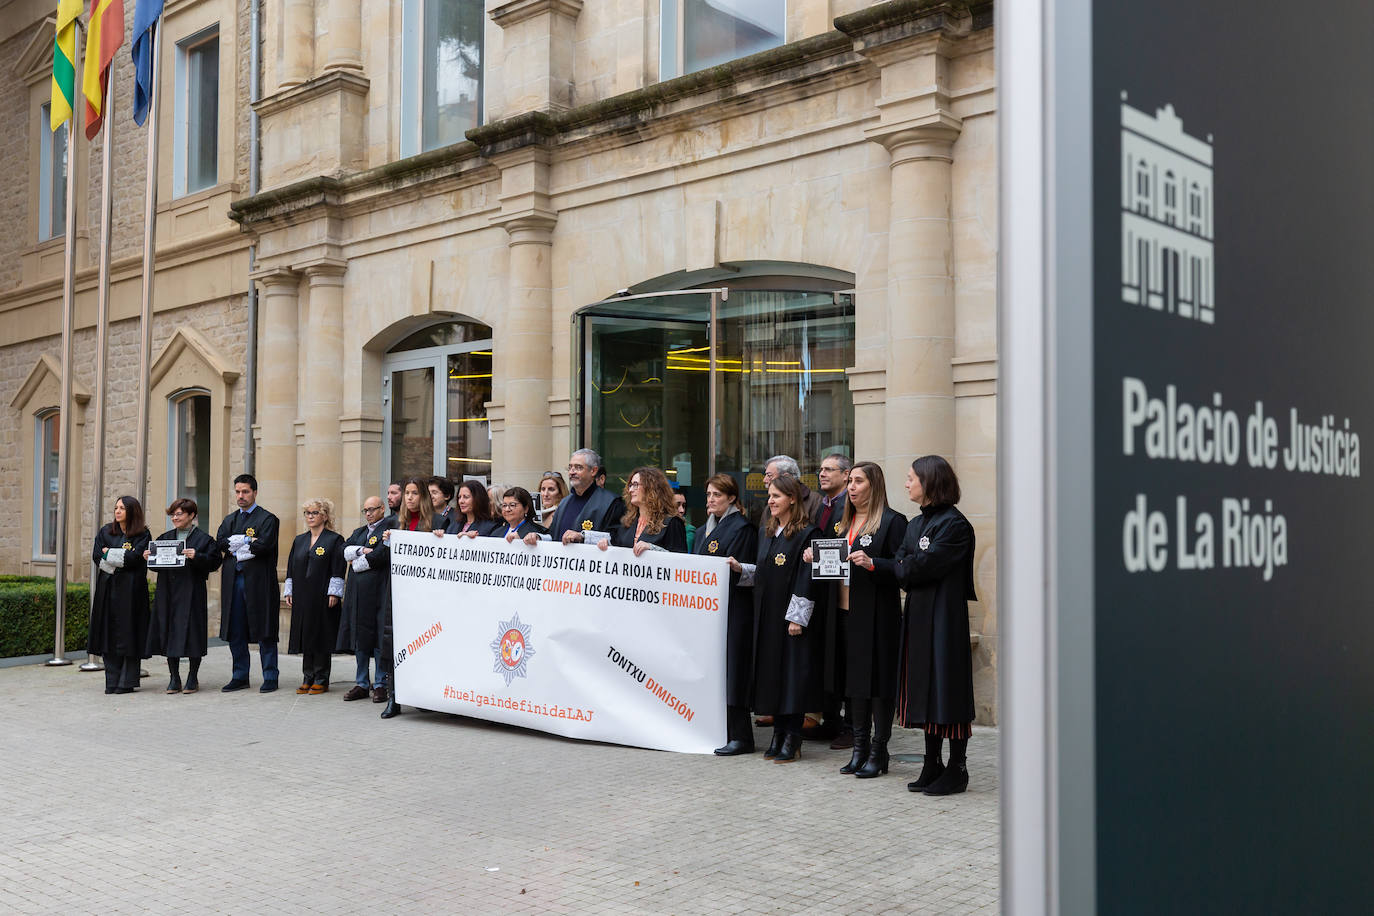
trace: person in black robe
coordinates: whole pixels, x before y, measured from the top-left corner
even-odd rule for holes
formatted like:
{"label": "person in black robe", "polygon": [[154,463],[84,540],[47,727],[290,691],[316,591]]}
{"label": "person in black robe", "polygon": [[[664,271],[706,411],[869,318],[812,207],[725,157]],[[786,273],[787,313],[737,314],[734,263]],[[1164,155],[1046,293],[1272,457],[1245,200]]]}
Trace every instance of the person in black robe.
{"label": "person in black robe", "polygon": [[441,535],[447,534],[471,537],[486,536],[501,525],[493,516],[490,495],[486,487],[477,481],[467,480],[459,484],[456,491],[455,505],[443,526],[436,515],[433,529]]}
{"label": "person in black robe", "polygon": [[[381,656],[382,621],[389,582],[389,559],[383,544],[385,532],[393,526],[392,516],[384,516],[385,507],[379,497],[371,496],[363,504],[364,524],[355,530],[345,542],[343,559],[351,568],[348,573],[336,649],[354,654],[356,662],[355,683],[344,695],[344,701],[354,701],[370,695],[373,702],[379,703],[385,700],[385,676]],[[376,676],[369,676],[370,660]]]}
{"label": "person in black robe", "polygon": [[751,588],[741,583],[743,564],[754,564],[758,553],[758,530],[740,510],[738,484],[730,475],[722,473],[713,476],[706,483],[707,524],[698,530],[695,551],[698,555],[725,558],[730,566],[726,642],[726,713],[727,743],[714,751],[719,757],[751,753],[756,749],[749,715],[754,621],[753,594]]}
{"label": "person in black robe", "polygon": [[845,652],[842,689],[852,718],[853,754],[840,772],[868,779],[887,772],[889,760],[887,746],[891,736],[896,689],[897,651],[901,615],[900,594],[891,562],[902,541],[908,519],[887,506],[885,481],[881,468],[873,462],[861,462],[848,471],[847,498],[839,524],[840,534],[847,540],[850,569],[848,583],[831,583],[833,618],[845,636],[840,642]]}
{"label": "person in black robe", "polygon": [[807,710],[818,708],[822,697],[823,640],[812,616],[816,606],[811,596],[810,564],[802,561],[802,553],[818,533],[805,512],[805,489],[797,478],[785,474],[774,478],[769,485],[767,507],[770,518],[760,538],[755,565],[742,567],[742,583],[753,583],[755,615],[752,707],[759,713],[773,717],[774,733],[765,757],[783,763],[800,758],[803,719]]}
{"label": "person in black robe", "polygon": [[603,551],[610,546],[630,548],[637,557],[647,550],[658,550],[681,553],[687,553],[685,524],[677,512],[672,489],[666,476],[659,468],[641,467],[632,471],[624,492],[623,500],[627,507],[610,538],[600,541],[599,546]]}
{"label": "person in black robe", "polygon": [[425,489],[429,497],[431,508],[431,522],[433,530],[444,531],[457,513],[453,503],[456,491],[454,481],[438,475],[428,478]]}
{"label": "person in black robe", "polygon": [[529,491],[522,487],[514,486],[504,492],[500,508],[501,521],[494,526],[487,536],[504,538],[508,543],[532,533],[547,540],[547,531],[537,523],[538,514],[533,504],[533,498]]}
{"label": "person in black robe", "polygon": [[216,545],[222,557],[221,603],[222,611],[219,637],[229,643],[232,659],[232,680],[222,688],[223,693],[248,688],[251,662],[249,643],[258,643],[263,681],[259,692],[266,693],[277,690],[279,677],[278,652],[280,602],[277,568],[279,521],[275,515],[255,503],[258,485],[253,475],[241,474],[234,479],[234,492],[238,508],[225,517],[216,533]]}
{"label": "person in black robe", "polygon": [[[223,559],[208,534],[196,526],[198,507],[195,501],[187,498],[173,500],[167,510],[175,528],[161,534],[157,540],[177,540],[182,542],[185,559],[185,566],[156,569],[157,583],[147,643],[146,656],[161,655],[166,656],[170,678],[166,692],[191,694],[198,692],[198,671],[208,648],[208,612],[207,581],[209,574],[220,567]],[[189,660],[189,672],[183,688],[180,672],[180,660],[183,656]]]}
{"label": "person in black robe", "polygon": [[320,694],[328,691],[332,664],[332,655],[340,625],[340,605],[344,590],[344,539],[332,529],[333,507],[329,500],[313,499],[302,504],[307,530],[294,539],[288,558],[284,594],[291,613],[288,653],[302,655],[303,680],[297,694]]}
{"label": "person in black robe", "polygon": [[[833,586],[825,590],[825,633],[824,706],[807,717],[811,721],[802,729],[806,740],[831,740],[831,749],[847,749],[853,746],[852,712],[846,707],[842,716],[841,709],[845,694],[846,631],[840,618],[833,611],[836,591]],[[816,502],[807,501],[810,516],[824,538],[839,537],[846,504],[846,489],[852,461],[841,453],[833,452],[824,456],[818,468],[818,490],[813,492]]]}
{"label": "person in black robe", "polygon": [[[428,531],[432,528],[431,502],[424,498],[425,480],[412,479],[406,481],[403,487],[402,502],[395,527],[383,533],[382,544],[372,561],[389,569],[390,531]],[[394,630],[391,583],[389,577],[383,605],[382,636],[382,661],[386,690],[386,705],[379,716],[385,720],[401,714],[401,706],[396,702]]]}
{"label": "person in black robe", "polygon": [[150,539],[141,504],[133,496],[122,496],[116,500],[112,521],[96,533],[91,559],[99,566],[91,599],[88,653],[104,656],[105,694],[128,694],[138,688],[141,660],[149,656],[145,653],[150,615],[146,561],[143,554]]}
{"label": "person in black robe", "polygon": [[[623,500],[596,484],[598,476],[604,474],[601,456],[591,449],[583,448],[572,453],[568,466],[570,492],[558,505],[548,529],[550,537],[565,544],[585,542],[585,531],[613,533],[625,511]],[[527,535],[526,543],[533,545],[537,538]]]}
{"label": "person in black robe", "polygon": [[[922,773],[908,786],[911,791],[940,796],[962,792],[968,787],[966,752],[975,713],[967,601],[975,600],[973,573],[975,538],[972,526],[956,507],[961,495],[956,475],[946,460],[938,456],[918,457],[907,475],[908,496],[921,507],[920,515],[910,522],[892,564],[896,580],[907,592],[901,637],[897,717],[903,726],[924,729],[926,748]],[[941,763],[942,740],[950,739],[949,764]]]}

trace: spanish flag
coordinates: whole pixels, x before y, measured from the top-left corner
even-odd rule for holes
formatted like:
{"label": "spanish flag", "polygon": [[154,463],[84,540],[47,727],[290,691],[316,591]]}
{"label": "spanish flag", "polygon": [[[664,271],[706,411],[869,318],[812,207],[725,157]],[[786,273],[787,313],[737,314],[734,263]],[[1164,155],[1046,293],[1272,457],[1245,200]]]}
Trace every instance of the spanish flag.
{"label": "spanish flag", "polygon": [[83,72],[83,93],[85,97],[85,134],[89,141],[100,131],[103,121],[103,106],[105,91],[108,84],[110,65],[118,48],[124,40],[124,14],[122,0],[93,0],[89,20]]}
{"label": "spanish flag", "polygon": [[76,21],[84,10],[83,0],[59,0],[57,11],[51,84],[50,125],[53,131],[72,118],[75,95],[75,51]]}

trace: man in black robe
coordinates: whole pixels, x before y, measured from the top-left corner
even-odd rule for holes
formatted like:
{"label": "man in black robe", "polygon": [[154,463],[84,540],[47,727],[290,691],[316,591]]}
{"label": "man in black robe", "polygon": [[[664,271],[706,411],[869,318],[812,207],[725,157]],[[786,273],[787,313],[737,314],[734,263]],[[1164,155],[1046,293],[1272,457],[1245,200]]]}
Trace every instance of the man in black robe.
{"label": "man in black robe", "polygon": [[[820,724],[802,730],[806,739],[831,739],[831,749],[851,748],[853,744],[853,730],[848,715],[841,717],[845,678],[844,662],[846,657],[845,632],[837,614],[831,613],[825,617],[825,672],[823,680],[825,695],[824,707],[819,717],[812,715]],[[849,471],[853,463],[847,456],[832,452],[823,458],[818,472],[819,504],[813,519],[823,538],[839,537],[841,523],[844,515]]]}
{"label": "man in black robe", "polygon": [[[386,679],[381,650],[382,618],[389,574],[389,558],[381,535],[393,526],[379,497],[371,496],[363,504],[364,523],[348,537],[344,551],[344,558],[351,568],[346,583],[337,650],[355,653],[356,663],[355,685],[343,696],[346,702],[370,696],[375,703],[386,701]],[[374,661],[375,677],[369,678],[369,659]]]}
{"label": "man in black robe", "polygon": [[225,517],[216,534],[216,546],[223,556],[221,597],[222,613],[220,637],[229,643],[233,662],[231,681],[222,688],[225,693],[248,688],[251,663],[249,643],[258,643],[263,682],[259,692],[267,693],[278,689],[278,649],[280,597],[277,569],[279,519],[256,503],[258,483],[252,475],[242,474],[234,479],[234,493],[238,508]]}
{"label": "man in black robe", "polygon": [[[571,491],[556,510],[549,531],[550,537],[565,544],[583,542],[585,531],[613,533],[625,512],[623,500],[596,484],[598,473],[603,473],[601,456],[591,449],[583,448],[573,453],[568,464],[568,474]],[[537,534],[526,535],[525,542],[531,545],[538,539]]]}

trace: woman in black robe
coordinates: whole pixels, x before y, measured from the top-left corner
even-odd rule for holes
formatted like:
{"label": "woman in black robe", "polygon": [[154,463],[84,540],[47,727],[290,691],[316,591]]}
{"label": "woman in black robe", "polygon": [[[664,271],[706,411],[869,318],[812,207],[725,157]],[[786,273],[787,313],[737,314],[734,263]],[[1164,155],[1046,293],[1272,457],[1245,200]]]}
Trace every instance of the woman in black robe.
{"label": "woman in black robe", "polygon": [[532,533],[542,538],[547,538],[547,530],[537,523],[537,513],[533,504],[533,498],[529,491],[522,487],[514,486],[504,492],[500,507],[501,521],[493,527],[488,536],[505,538],[508,543]]}
{"label": "woman in black robe", "polygon": [[[955,473],[946,460],[936,455],[918,458],[908,472],[906,486],[910,498],[921,507],[921,514],[911,521],[892,564],[896,580],[908,592],[901,636],[897,717],[904,727],[924,729],[926,748],[922,773],[907,788],[930,795],[948,795],[965,791],[968,783],[966,752],[975,713],[967,601],[975,600],[973,573],[975,535],[971,525],[956,507],[961,492]],[[949,764],[941,763],[942,740],[950,739]]]}
{"label": "woman in black robe", "polygon": [[487,536],[501,524],[493,516],[490,495],[486,487],[478,481],[466,480],[459,484],[456,491],[455,506],[444,528],[439,527],[439,518],[435,518],[435,532],[441,536],[445,533],[470,537]]}
{"label": "woman in black robe", "polygon": [[[381,657],[381,639],[384,611],[389,585],[389,558],[384,543],[386,535],[397,519],[393,516],[384,516],[385,505],[378,496],[369,496],[363,506],[364,524],[356,529],[345,542],[344,559],[351,569],[346,580],[336,651],[353,654],[356,663],[355,683],[344,695],[344,701],[356,701],[370,695],[374,703],[385,701],[385,670]],[[374,676],[369,677],[369,664],[374,665]]]}
{"label": "woman in black robe", "polygon": [[806,490],[796,478],[783,474],[769,483],[766,527],[760,538],[755,567],[743,567],[744,581],[753,583],[755,615],[752,707],[757,713],[773,716],[775,730],[765,757],[783,764],[800,758],[802,726],[806,710],[820,708],[823,701],[824,638],[818,628],[813,633],[810,564],[803,561],[802,554],[819,532],[810,522],[805,505]]}
{"label": "woman in black robe", "polygon": [[845,695],[853,718],[854,746],[850,762],[839,772],[870,779],[888,771],[889,759],[887,747],[891,735],[897,682],[898,643],[901,621],[900,591],[893,570],[893,561],[907,527],[907,518],[888,507],[884,474],[876,463],[862,461],[850,469],[845,507],[839,529],[848,542],[850,573],[848,584],[838,584],[835,597],[840,625],[845,628]]}
{"label": "woman in black robe", "polygon": [[88,652],[104,656],[106,694],[127,694],[138,688],[141,659],[148,657],[145,653],[150,613],[146,564],[143,554],[150,540],[141,503],[130,495],[116,499],[112,521],[97,531],[91,559],[99,568],[91,600]]}
{"label": "woman in black robe", "polygon": [[[222,557],[211,537],[196,526],[198,507],[195,500],[180,498],[173,501],[166,511],[175,527],[159,536],[158,540],[177,540],[183,542],[185,566],[156,570],[157,584],[147,642],[146,656],[161,655],[166,656],[170,677],[166,693],[196,693],[198,689],[198,672],[208,647],[208,620],[207,579],[222,564]],[[189,670],[184,689],[180,673],[180,660],[188,657]]]}
{"label": "woman in black robe", "polygon": [[631,548],[637,557],[647,550],[658,550],[681,553],[687,553],[686,531],[684,522],[678,514],[671,485],[662,470],[652,467],[639,467],[631,473],[622,497],[626,508],[619,525],[609,539],[601,541],[598,546],[604,550],[611,546]]}
{"label": "woman in black robe", "polygon": [[297,694],[321,694],[329,690],[332,656],[340,626],[340,604],[344,591],[344,538],[332,530],[333,505],[329,500],[313,499],[302,504],[307,530],[295,538],[288,558],[284,595],[291,612],[288,653],[302,655],[303,680]]}
{"label": "woman in black robe", "polygon": [[714,750],[716,755],[725,756],[751,753],[756,749],[750,717],[750,703],[754,617],[752,589],[740,583],[744,563],[753,564],[757,557],[757,529],[740,510],[738,484],[730,475],[722,473],[712,476],[706,483],[707,525],[697,531],[695,554],[725,558],[730,566],[726,642],[726,709],[727,744]]}

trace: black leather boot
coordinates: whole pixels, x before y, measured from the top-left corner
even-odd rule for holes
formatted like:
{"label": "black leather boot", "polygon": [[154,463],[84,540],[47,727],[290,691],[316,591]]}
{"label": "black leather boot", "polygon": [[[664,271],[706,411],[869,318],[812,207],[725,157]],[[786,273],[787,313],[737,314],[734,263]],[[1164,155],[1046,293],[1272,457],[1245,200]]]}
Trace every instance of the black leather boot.
{"label": "black leather boot", "polygon": [[387,719],[397,716],[401,713],[401,707],[396,701],[394,689],[389,684],[387,694],[387,702],[385,708],[380,714],[380,718]]}
{"label": "black leather boot", "polygon": [[869,756],[870,744],[870,737],[866,727],[862,732],[856,727],[853,737],[853,751],[850,761],[838,772],[848,775],[857,773]]}
{"label": "black leather boot", "polygon": [[868,756],[862,768],[854,774],[859,778],[873,778],[888,772],[889,764],[888,743],[891,736],[893,713],[893,702],[885,699],[875,699],[872,704],[873,738]]}
{"label": "black leather boot", "polygon": [[167,663],[170,675],[170,679],[165,692],[170,695],[180,693],[183,688],[182,680],[180,674],[179,658],[168,658]]}
{"label": "black leather boot", "polygon": [[785,735],[779,752],[774,759],[774,763],[788,763],[800,759],[803,740],[801,733],[788,731]]}
{"label": "black leather boot", "polygon": [[941,757],[943,739],[937,735],[927,733],[925,737],[925,751],[923,767],[917,780],[908,784],[908,790],[914,792],[922,792],[942,776],[945,770]]}
{"label": "black leather boot", "polygon": [[775,727],[772,738],[768,747],[764,754],[765,759],[773,759],[777,757],[780,752],[783,742],[784,735],[782,729]]}
{"label": "black leather boot", "polygon": [[871,705],[868,699],[855,697],[849,699],[849,711],[851,716],[853,739],[853,752],[850,762],[840,769],[840,773],[848,775],[856,773],[863,765],[868,756],[870,748],[870,729]]}
{"label": "black leather boot", "polygon": [[754,753],[755,748],[749,714],[746,708],[727,705],[727,743],[720,748],[715,749],[714,753],[719,756],[729,756]]}

